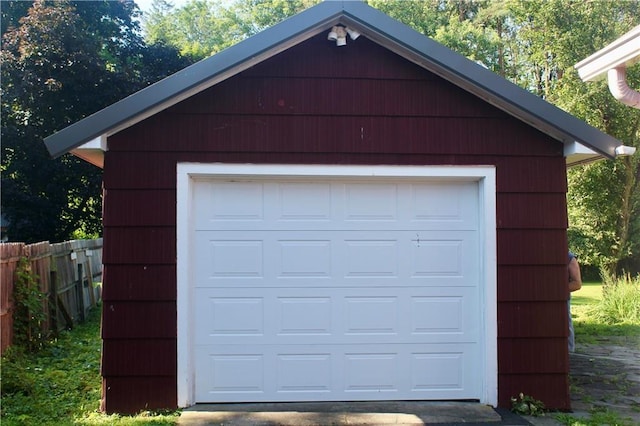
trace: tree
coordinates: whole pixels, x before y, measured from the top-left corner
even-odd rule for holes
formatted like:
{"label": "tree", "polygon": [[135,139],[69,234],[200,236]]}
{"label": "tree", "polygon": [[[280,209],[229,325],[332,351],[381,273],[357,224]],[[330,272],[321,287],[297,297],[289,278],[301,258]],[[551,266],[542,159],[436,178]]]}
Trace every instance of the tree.
{"label": "tree", "polygon": [[[569,2],[561,0],[550,0],[546,2],[514,2],[514,9],[522,28],[519,36],[527,48],[531,88],[551,102],[629,145],[640,147],[640,111],[620,104],[609,93],[606,82],[586,83],[581,81],[573,65],[600,49],[638,24],[640,4],[636,2]],[[638,158],[635,156],[581,166],[569,171],[568,211],[569,215],[569,241],[572,249],[581,255],[581,263],[603,268],[609,275],[618,271],[622,266],[640,268],[640,224],[638,218],[640,211],[640,195]],[[628,80],[633,87],[640,87],[639,71],[636,67],[628,72]]]}
{"label": "tree", "polygon": [[192,0],[176,10],[167,0],[154,0],[151,11],[144,24],[147,43],[162,43],[179,49],[181,54],[195,60],[202,59],[221,51],[262,30],[317,3],[320,0],[237,0],[231,3],[220,0]]}
{"label": "tree", "polygon": [[154,0],[151,12],[145,23],[146,39],[149,44],[160,43],[178,48],[181,54],[195,60],[202,59],[218,52],[242,40],[245,36],[237,30],[235,16],[219,2],[208,0],[192,0],[179,9],[174,10],[171,5],[163,0]]}
{"label": "tree", "polygon": [[[158,78],[160,73],[156,66],[151,72],[140,69],[152,64],[154,59],[144,56],[144,47],[135,18],[137,10],[132,2],[80,2],[61,1],[49,2],[38,0],[33,3],[22,17],[3,15],[3,22],[13,23],[3,35],[1,60],[2,92],[1,110],[2,120],[2,159],[0,165],[2,176],[1,212],[9,223],[9,235],[12,240],[30,242],[44,240],[59,241],[78,236],[97,236],[101,230],[101,170],[71,155],[52,160],[44,147],[43,139],[50,134],[116,101],[147,84],[149,78]],[[21,7],[9,7],[9,11],[21,12]]]}
{"label": "tree", "polygon": [[511,13],[505,2],[428,0],[408,1],[368,0],[370,5],[414,28],[414,29],[504,77],[516,81],[517,77],[516,71],[517,49],[514,45],[516,38],[515,29],[511,23]]}
{"label": "tree", "polygon": [[245,38],[254,35],[320,2],[322,0],[236,0],[229,9],[236,18],[238,27]]}
{"label": "tree", "polygon": [[[568,197],[570,233],[569,240],[573,249],[583,257],[582,262],[602,268],[609,276],[625,268],[628,272],[640,272],[640,159],[635,156],[619,158],[613,161],[603,161],[575,168],[569,171],[568,180],[569,186]],[[607,88],[605,82],[589,83],[590,96],[586,96],[580,104],[572,105],[572,109],[575,114],[591,120],[605,132],[614,136],[628,145],[634,146],[640,149],[640,112],[614,100]],[[628,72],[628,81],[635,87],[640,87],[640,74],[637,68]],[[570,87],[563,87],[564,91]]]}

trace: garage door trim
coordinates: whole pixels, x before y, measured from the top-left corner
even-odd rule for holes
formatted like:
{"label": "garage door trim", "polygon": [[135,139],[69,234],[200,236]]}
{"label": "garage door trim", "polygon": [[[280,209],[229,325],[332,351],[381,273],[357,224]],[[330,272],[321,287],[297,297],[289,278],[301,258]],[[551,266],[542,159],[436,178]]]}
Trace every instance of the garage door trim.
{"label": "garage door trim", "polygon": [[177,406],[186,407],[195,404],[195,375],[193,323],[193,291],[190,286],[191,278],[188,260],[192,245],[191,222],[194,180],[208,177],[273,178],[283,179],[292,178],[352,178],[399,179],[406,178],[430,181],[444,180],[449,181],[474,181],[479,183],[479,204],[481,264],[480,302],[482,309],[481,344],[482,362],[482,388],[481,403],[497,406],[497,299],[495,181],[495,168],[491,166],[355,166],[321,165],[271,165],[178,163],[177,168],[177,222],[176,226],[177,250]]}

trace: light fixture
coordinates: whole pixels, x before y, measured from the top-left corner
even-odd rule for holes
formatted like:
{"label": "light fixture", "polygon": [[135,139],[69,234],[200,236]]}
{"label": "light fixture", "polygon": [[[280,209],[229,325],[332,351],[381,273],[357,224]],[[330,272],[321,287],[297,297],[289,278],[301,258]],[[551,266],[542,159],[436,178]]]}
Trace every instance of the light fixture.
{"label": "light fixture", "polygon": [[346,27],[346,31],[349,35],[352,40],[356,40],[360,35],[360,33],[355,30],[348,27]]}
{"label": "light fixture", "polygon": [[334,28],[336,28],[337,39],[336,42],[337,46],[342,46],[346,45],[346,38],[347,34],[344,27],[338,26]]}
{"label": "light fixture", "polygon": [[351,28],[338,25],[333,26],[328,34],[327,39],[330,41],[335,41],[337,46],[345,46],[347,41],[347,33],[352,40],[356,40],[360,36],[359,32]]}
{"label": "light fixture", "polygon": [[327,39],[331,41],[336,41],[338,36],[337,35],[337,26],[334,26],[329,33]]}

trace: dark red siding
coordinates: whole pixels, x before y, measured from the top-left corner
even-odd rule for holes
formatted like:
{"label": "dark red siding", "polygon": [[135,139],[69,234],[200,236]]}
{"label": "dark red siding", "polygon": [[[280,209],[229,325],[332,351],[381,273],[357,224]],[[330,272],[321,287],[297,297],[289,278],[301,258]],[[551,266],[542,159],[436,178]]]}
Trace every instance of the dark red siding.
{"label": "dark red siding", "polygon": [[566,298],[566,168],[561,144],[468,93],[362,37],[340,49],[319,35],[109,138],[104,175],[104,360],[103,365],[105,409],[110,412],[131,412],[146,408],[176,407],[176,383],[176,163],[185,162],[308,164],[495,165],[497,178],[498,320],[499,405],[510,406],[509,398],[522,392],[543,400],[549,408],[569,409]]}

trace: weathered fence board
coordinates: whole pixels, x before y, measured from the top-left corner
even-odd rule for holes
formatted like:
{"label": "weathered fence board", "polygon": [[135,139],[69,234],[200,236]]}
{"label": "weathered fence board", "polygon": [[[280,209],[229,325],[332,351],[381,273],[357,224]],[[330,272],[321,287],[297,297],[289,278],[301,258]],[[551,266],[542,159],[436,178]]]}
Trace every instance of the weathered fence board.
{"label": "weathered fence board", "polygon": [[1,322],[0,349],[3,353],[13,340],[13,290],[16,277],[15,273],[18,261],[22,256],[29,260],[33,273],[37,275],[40,290],[48,296],[43,301],[43,310],[47,315],[47,321],[42,325],[45,332],[57,333],[61,329],[73,327],[74,323],[80,322],[87,316],[88,312],[100,299],[101,291],[94,284],[102,281],[102,239],[95,240],[77,240],[54,244],[43,242],[27,245],[20,243],[0,243],[0,259],[2,267],[0,273],[0,318]]}
{"label": "weathered fence board", "polygon": [[0,245],[0,343],[0,351],[3,353],[6,348],[10,345],[13,339],[13,294],[15,271],[19,260],[23,251],[24,243],[4,243]]}

